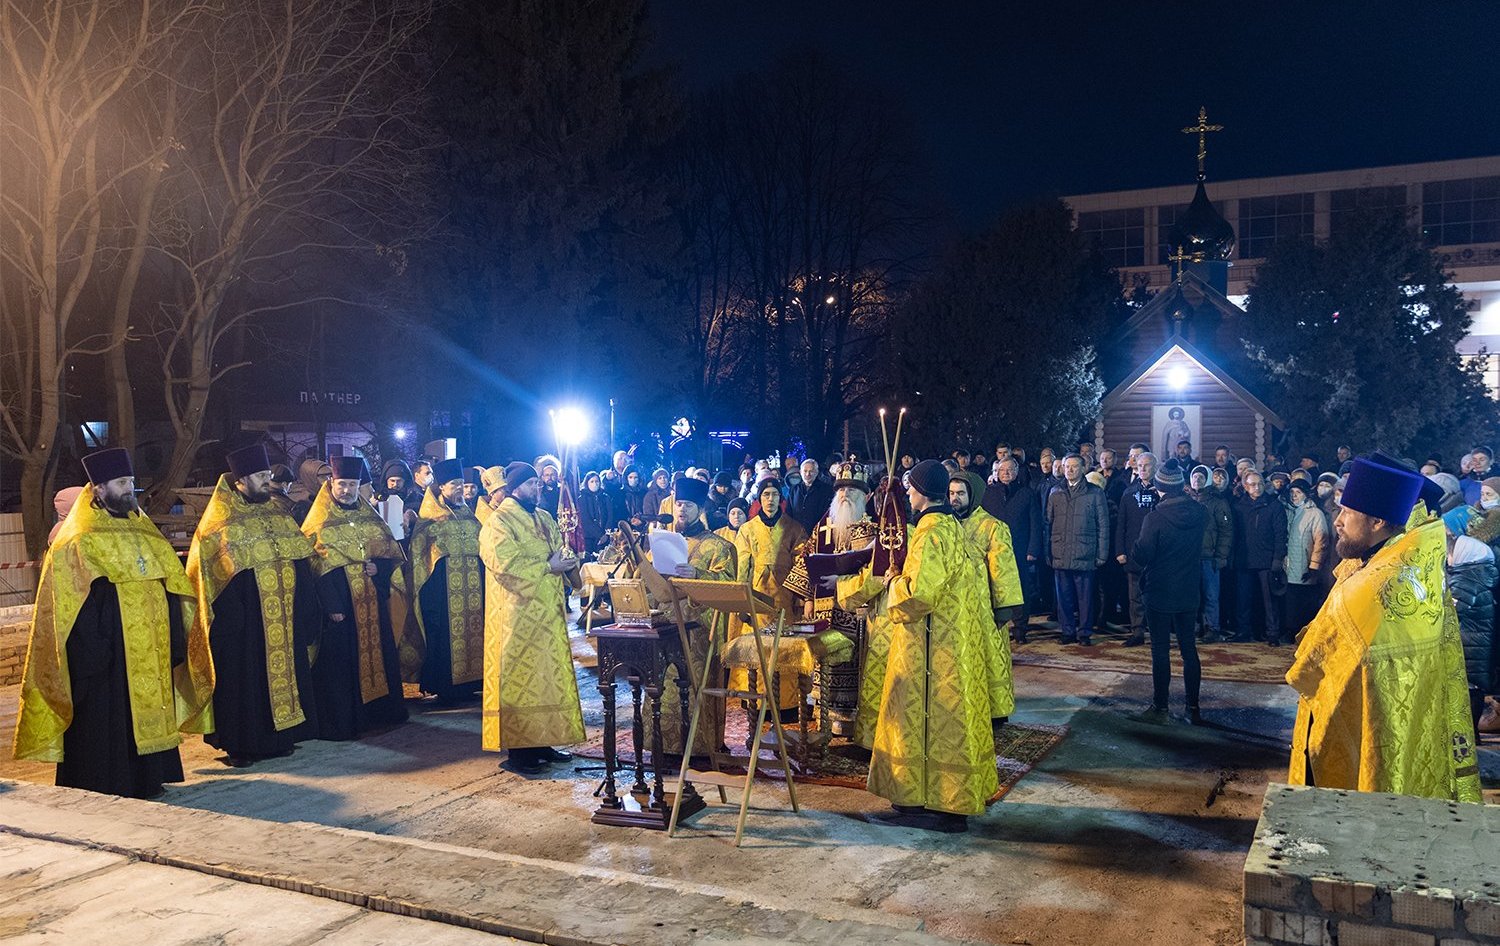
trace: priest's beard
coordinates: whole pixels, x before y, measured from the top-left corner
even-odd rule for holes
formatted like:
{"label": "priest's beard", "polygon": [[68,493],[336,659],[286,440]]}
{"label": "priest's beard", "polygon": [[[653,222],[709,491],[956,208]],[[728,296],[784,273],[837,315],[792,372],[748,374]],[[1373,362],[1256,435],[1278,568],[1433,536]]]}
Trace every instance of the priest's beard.
{"label": "priest's beard", "polygon": [[863,520],[865,516],[865,509],[849,499],[835,499],[829,510],[829,523],[831,527],[834,547],[839,550],[848,550],[850,546],[850,534],[852,525]]}
{"label": "priest's beard", "polygon": [[348,502],[344,502],[334,498],[334,504],[340,508],[346,510],[354,510],[358,508],[359,503],[358,499]]}
{"label": "priest's beard", "polygon": [[139,507],[135,496],[132,492],[119,495],[100,494],[97,498],[103,508],[111,515],[117,517],[125,517],[137,511]]}
{"label": "priest's beard", "polygon": [[271,497],[271,486],[268,484],[257,490],[252,488],[247,485],[240,489],[240,494],[245,501],[252,504],[263,504],[269,501]]}

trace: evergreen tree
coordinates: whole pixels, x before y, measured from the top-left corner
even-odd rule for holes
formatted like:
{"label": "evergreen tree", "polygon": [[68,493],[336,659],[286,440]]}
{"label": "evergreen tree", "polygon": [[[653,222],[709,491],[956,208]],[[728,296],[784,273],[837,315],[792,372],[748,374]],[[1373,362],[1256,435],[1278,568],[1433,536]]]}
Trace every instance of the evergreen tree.
{"label": "evergreen tree", "polygon": [[1456,350],[1472,321],[1464,299],[1434,255],[1399,212],[1363,210],[1326,242],[1294,241],[1278,244],[1257,274],[1248,299],[1243,364],[1247,375],[1288,423],[1289,446],[1332,455],[1337,444],[1348,443],[1358,452],[1379,448],[1400,454],[1438,450],[1451,462],[1476,441],[1493,439],[1497,415],[1494,401],[1486,394],[1478,363],[1467,362]]}

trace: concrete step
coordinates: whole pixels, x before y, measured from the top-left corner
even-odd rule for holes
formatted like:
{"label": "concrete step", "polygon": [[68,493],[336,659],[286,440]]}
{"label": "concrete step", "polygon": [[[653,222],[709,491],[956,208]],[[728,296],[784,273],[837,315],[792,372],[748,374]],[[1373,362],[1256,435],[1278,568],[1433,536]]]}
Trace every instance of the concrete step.
{"label": "concrete step", "polygon": [[119,946],[126,943],[149,943],[155,946],[278,942],[303,946],[405,946],[508,946],[521,940],[365,909],[323,898],[140,861],[128,855],[81,848],[73,844],[0,834],[0,939],[9,944],[66,943],[72,946]]}
{"label": "concrete step", "polygon": [[562,946],[714,944],[837,944],[879,942],[888,946],[926,946],[952,942],[922,932],[911,918],[831,906],[827,915],[709,886],[458,846],[304,823],[280,823],[0,779],[0,834],[68,845],[186,871],[310,895],[359,908]]}

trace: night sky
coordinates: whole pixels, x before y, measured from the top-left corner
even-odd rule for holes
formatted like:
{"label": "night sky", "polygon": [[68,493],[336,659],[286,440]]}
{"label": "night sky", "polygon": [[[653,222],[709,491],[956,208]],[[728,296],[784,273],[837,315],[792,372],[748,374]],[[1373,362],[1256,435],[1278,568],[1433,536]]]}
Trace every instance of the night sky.
{"label": "night sky", "polygon": [[1500,2],[1278,2],[1238,4],[1113,0],[1085,3],[892,2],[888,0],[764,0],[730,3],[713,0],[654,0],[649,12],[657,61],[676,62],[689,89],[703,88],[800,49],[814,47],[904,101],[923,141],[933,185],[966,225],[982,225],[1009,204],[1029,198],[1191,182],[1196,142],[1178,130],[1195,122],[1200,103],[1225,131],[1209,137],[1209,181],[1500,154],[1500,69],[1495,68]]}

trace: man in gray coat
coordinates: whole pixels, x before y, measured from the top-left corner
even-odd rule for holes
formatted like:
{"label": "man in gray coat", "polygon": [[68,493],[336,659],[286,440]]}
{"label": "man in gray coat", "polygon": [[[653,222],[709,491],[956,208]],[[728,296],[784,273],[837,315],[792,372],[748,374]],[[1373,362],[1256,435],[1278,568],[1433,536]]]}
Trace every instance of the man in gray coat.
{"label": "man in gray coat", "polygon": [[1077,455],[1071,454],[1063,460],[1064,484],[1052,490],[1046,503],[1046,515],[1050,537],[1049,561],[1055,576],[1058,618],[1062,642],[1091,646],[1095,573],[1108,556],[1109,520],[1107,500],[1101,489],[1085,481],[1083,460]]}

